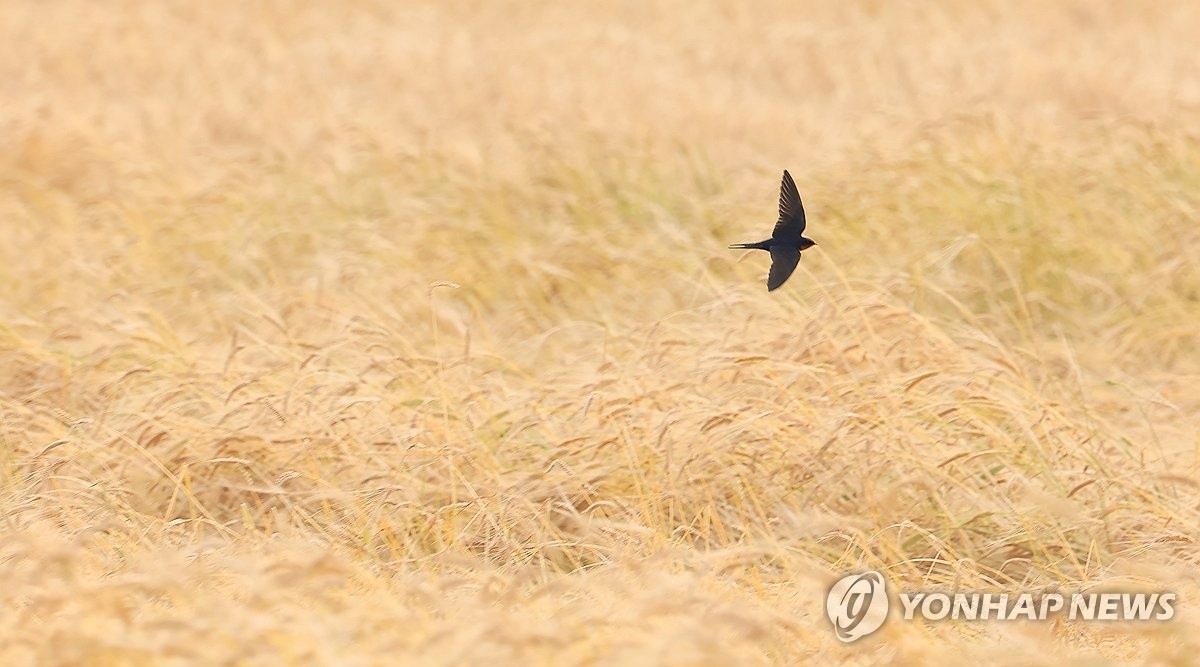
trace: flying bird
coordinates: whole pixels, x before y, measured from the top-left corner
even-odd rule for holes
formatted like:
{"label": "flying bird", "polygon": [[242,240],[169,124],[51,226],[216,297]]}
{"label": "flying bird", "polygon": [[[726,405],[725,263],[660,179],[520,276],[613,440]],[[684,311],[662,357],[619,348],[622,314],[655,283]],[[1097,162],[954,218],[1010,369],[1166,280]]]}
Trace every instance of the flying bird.
{"label": "flying bird", "polygon": [[769,239],[755,243],[731,244],[730,249],[757,249],[769,251],[772,262],[767,282],[768,291],[773,291],[785,283],[797,266],[801,256],[801,251],[816,245],[816,242],[803,236],[806,225],[805,215],[796,185],[790,174],[785,169],[782,179],[779,200],[779,218]]}

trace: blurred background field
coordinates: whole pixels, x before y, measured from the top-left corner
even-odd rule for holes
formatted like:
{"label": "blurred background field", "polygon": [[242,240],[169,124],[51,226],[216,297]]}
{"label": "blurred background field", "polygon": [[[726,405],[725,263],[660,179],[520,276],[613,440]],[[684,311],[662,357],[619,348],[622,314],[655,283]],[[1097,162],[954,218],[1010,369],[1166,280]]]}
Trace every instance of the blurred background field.
{"label": "blurred background field", "polygon": [[[1200,15],[1192,2],[690,2],[16,2],[0,3],[0,579],[0,663],[7,665],[739,664],[1192,663],[1200,646],[1197,456],[1200,440]],[[892,622],[852,647],[837,643],[823,614],[824,591],[841,572],[879,568],[894,588],[1172,590],[1180,595],[1176,619],[1166,624]],[[765,292],[766,255],[725,250],[769,231],[782,169],[795,175],[817,243],[784,289]]]}

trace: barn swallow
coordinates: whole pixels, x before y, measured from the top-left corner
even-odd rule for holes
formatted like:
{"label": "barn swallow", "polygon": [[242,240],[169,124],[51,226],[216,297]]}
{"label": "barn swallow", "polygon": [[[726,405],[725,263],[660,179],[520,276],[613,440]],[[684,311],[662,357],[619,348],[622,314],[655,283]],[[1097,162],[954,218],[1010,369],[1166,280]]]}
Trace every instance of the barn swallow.
{"label": "barn swallow", "polygon": [[801,251],[816,245],[816,242],[803,236],[806,225],[805,215],[796,185],[786,169],[782,178],[779,200],[779,218],[769,239],[755,243],[735,244],[728,246],[732,249],[758,249],[770,251],[772,262],[767,282],[768,291],[772,291],[784,284],[796,268],[801,256]]}

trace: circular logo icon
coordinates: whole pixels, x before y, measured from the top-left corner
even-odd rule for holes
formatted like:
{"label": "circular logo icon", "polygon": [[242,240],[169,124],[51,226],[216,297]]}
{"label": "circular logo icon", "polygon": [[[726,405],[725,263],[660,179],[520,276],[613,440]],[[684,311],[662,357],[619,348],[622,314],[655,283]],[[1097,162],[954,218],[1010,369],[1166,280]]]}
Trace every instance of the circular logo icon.
{"label": "circular logo icon", "polygon": [[826,613],[833,625],[837,638],[843,642],[850,643],[879,629],[887,616],[889,604],[884,579],[880,573],[875,571],[869,571],[864,573],[845,576],[831,587],[826,600]]}

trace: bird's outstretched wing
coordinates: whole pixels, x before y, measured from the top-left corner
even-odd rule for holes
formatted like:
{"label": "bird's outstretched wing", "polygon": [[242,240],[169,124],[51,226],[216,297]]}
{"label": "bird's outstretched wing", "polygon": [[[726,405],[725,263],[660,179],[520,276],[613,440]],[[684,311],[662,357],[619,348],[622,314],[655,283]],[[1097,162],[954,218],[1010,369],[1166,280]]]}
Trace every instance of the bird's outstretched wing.
{"label": "bird's outstretched wing", "polygon": [[779,219],[773,230],[772,238],[797,238],[801,236],[806,226],[805,214],[797,188],[789,172],[785,169],[782,179],[779,200]]}
{"label": "bird's outstretched wing", "polygon": [[768,291],[772,291],[783,285],[794,271],[800,259],[800,252],[797,248],[781,246],[771,246],[770,251],[772,262],[767,283]]}

